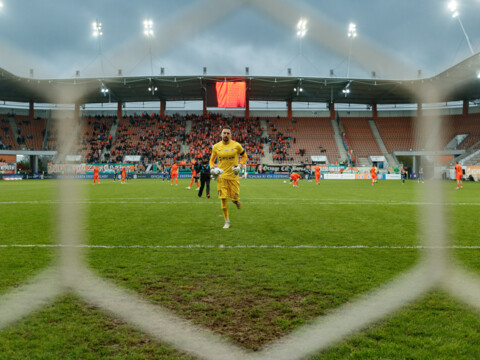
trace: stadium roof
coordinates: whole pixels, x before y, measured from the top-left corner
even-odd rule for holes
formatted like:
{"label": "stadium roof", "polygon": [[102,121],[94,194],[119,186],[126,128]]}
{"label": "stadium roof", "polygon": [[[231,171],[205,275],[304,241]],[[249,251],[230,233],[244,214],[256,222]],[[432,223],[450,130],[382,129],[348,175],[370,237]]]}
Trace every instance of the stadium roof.
{"label": "stadium roof", "polygon": [[[246,76],[153,76],[87,78],[51,79],[40,79],[19,77],[0,68],[0,100],[6,101],[44,103],[77,103],[82,104],[116,102],[183,101],[202,101],[207,84],[217,81],[246,81],[250,100],[255,101],[327,102],[361,104],[394,104],[417,103],[415,92],[428,91],[429,86],[434,85],[440,92],[439,102],[470,100],[480,99],[480,80],[477,76],[480,70],[480,54],[478,53],[432,78],[408,80],[365,79],[296,77]],[[147,88],[156,86],[157,90],[153,95]],[[348,87],[350,91],[347,96],[341,91]],[[102,87],[109,89],[108,94],[101,92]],[[294,91],[299,85],[304,90],[301,92]]]}

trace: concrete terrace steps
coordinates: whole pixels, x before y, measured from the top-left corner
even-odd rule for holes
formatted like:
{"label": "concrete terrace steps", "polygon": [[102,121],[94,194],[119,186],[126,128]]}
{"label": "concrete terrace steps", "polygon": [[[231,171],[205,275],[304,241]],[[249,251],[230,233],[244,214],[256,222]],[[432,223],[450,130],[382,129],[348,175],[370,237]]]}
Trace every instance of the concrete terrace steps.
{"label": "concrete terrace steps", "polygon": [[113,136],[112,137],[112,140],[115,141],[116,139],[116,135],[119,123],[120,123],[120,119],[116,119],[116,120],[112,125],[109,135]]}
{"label": "concrete terrace steps", "polygon": [[334,132],[334,138],[340,155],[340,159],[347,159],[348,155],[346,150],[343,144],[342,136],[341,136],[337,121],[335,120],[331,120],[332,125]]}
{"label": "concrete terrace steps", "polygon": [[[118,126],[120,122],[120,119],[116,119],[116,121],[112,122],[112,125],[109,132],[109,135],[112,136],[112,140],[115,141],[116,141],[116,135]],[[102,162],[106,162],[106,160],[105,156],[108,151],[107,152],[106,147],[105,145],[102,149],[101,153],[100,158]]]}
{"label": "concrete terrace steps", "polygon": [[[190,152],[190,145],[185,143],[184,145],[182,142],[180,150],[181,155],[182,154],[186,154]],[[192,128],[192,120],[186,120],[185,127],[185,134],[189,134],[191,132]]]}
{"label": "concrete terrace steps", "polygon": [[[262,164],[273,164],[273,157],[272,155],[269,151],[269,146],[266,142],[263,145],[264,156],[260,158]],[[268,131],[267,129],[268,125],[266,120],[264,119],[265,120],[260,120],[260,125],[263,130],[262,134],[262,138],[268,138]]]}
{"label": "concrete terrace steps", "polygon": [[50,111],[47,120],[47,122],[45,130],[44,138],[42,144],[42,150],[44,150],[46,149],[47,141],[50,129],[52,117],[51,113]]}
{"label": "concrete terrace steps", "polygon": [[357,166],[362,167],[370,167],[371,165],[370,160],[369,162],[368,158],[358,158],[356,159],[357,161]]}
{"label": "concrete terrace steps", "polygon": [[186,120],[185,130],[185,134],[187,134],[191,132],[192,126],[192,120]]}

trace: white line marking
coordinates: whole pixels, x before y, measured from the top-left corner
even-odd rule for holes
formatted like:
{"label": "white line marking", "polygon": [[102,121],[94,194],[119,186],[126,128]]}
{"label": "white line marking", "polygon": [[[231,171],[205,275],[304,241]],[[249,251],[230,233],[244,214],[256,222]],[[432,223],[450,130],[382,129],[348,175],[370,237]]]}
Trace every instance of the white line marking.
{"label": "white line marking", "polygon": [[178,245],[94,245],[82,244],[74,245],[52,244],[0,244],[0,248],[82,248],[117,249],[480,249],[480,246],[464,246],[458,245],[446,246],[442,246],[404,245],[406,246],[398,245],[290,245],[221,245],[196,244]]}
{"label": "white line marking", "polygon": [[[366,203],[370,205],[388,205],[427,206],[480,206],[480,203],[452,203],[405,201],[382,201],[360,200],[339,201],[329,200],[330,201],[315,199],[281,199],[281,201],[275,201],[275,199],[266,199],[268,203],[259,199],[243,199],[243,203],[255,205],[259,204],[264,205],[291,205],[291,201],[300,202],[304,201],[314,205],[363,205]],[[216,201],[187,200],[182,198],[175,201],[155,200],[148,201],[135,199],[131,200],[91,200],[87,199],[71,201],[49,200],[8,201],[0,202],[0,205],[31,204],[31,205],[60,204],[177,204],[200,205],[213,205]]]}

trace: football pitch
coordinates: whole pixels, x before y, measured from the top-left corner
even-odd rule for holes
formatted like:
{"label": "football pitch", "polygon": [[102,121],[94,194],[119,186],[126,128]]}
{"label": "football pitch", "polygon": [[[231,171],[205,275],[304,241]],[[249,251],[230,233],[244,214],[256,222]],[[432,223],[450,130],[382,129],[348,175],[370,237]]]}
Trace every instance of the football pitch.
{"label": "football pitch", "polygon": [[[427,204],[421,200],[421,191],[433,183],[419,184],[415,181],[379,181],[373,188],[368,180],[324,180],[319,185],[302,179],[297,189],[282,180],[263,180],[241,179],[242,210],[229,203],[231,229],[222,229],[223,218],[216,192],[216,183],[212,181],[211,198],[198,198],[196,189],[186,190],[190,180],[179,180],[178,187],[159,180],[133,180],[124,185],[107,179],[94,187],[90,181],[77,180],[82,192],[78,205],[86,212],[81,227],[81,242],[86,264],[99,276],[216,333],[251,351],[256,351],[318,317],[326,317],[340,307],[388,283],[416,265],[426,250],[419,235],[425,206],[445,206],[450,253],[453,262],[476,274],[480,273],[480,183],[464,182],[464,190],[455,190],[455,182],[442,182],[445,204]],[[195,359],[189,355],[153,339],[139,329],[88,303],[73,293],[66,293],[38,311],[0,330],[0,359]],[[397,311],[311,357],[319,359],[480,359],[480,311],[457,300],[439,287]],[[58,260],[59,254],[57,220],[59,203],[57,180],[0,182],[0,307],[2,297],[31,279]]]}

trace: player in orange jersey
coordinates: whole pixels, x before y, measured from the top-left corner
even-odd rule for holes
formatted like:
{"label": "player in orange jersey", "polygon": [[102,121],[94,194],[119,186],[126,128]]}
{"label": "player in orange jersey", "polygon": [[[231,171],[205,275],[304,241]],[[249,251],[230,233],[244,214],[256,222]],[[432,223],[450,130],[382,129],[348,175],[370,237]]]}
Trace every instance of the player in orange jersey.
{"label": "player in orange jersey", "polygon": [[173,179],[175,179],[175,185],[178,185],[178,166],[175,164],[173,164],[171,168],[171,177],[170,182],[172,186],[173,184]]}
{"label": "player in orange jersey", "polygon": [[293,172],[290,176],[291,181],[292,179],[293,187],[298,187],[298,180],[301,179],[301,175],[297,174],[299,173]]}
{"label": "player in orange jersey", "polygon": [[189,191],[195,180],[195,182],[197,187],[196,190],[199,190],[200,186],[199,185],[199,174],[197,173],[196,164],[195,160],[192,160],[192,175],[190,184],[187,188]]}
{"label": "player in orange jersey", "polygon": [[319,184],[320,180],[320,169],[319,165],[316,165],[314,169],[315,170],[315,174],[316,184]]}
{"label": "player in orange jersey", "polygon": [[126,170],[125,166],[122,167],[121,176],[121,184],[125,184]]}
{"label": "player in orange jersey", "polygon": [[371,185],[374,186],[374,184],[377,180],[377,171],[375,166],[373,166],[370,171],[371,175],[372,181]]}
{"label": "player in orange jersey", "polygon": [[98,167],[94,167],[94,172],[93,183],[94,185],[97,180],[99,185],[100,184],[99,175],[99,169]]}
{"label": "player in orange jersey", "polygon": [[462,168],[458,161],[457,160],[455,167],[456,177],[457,185],[456,189],[463,189],[463,185],[462,181],[463,173]]}

